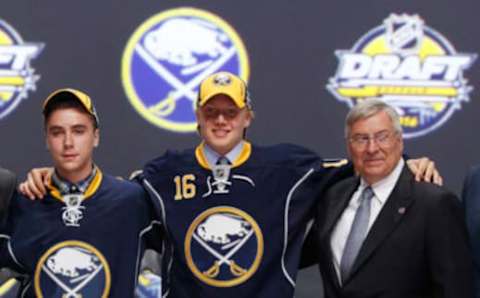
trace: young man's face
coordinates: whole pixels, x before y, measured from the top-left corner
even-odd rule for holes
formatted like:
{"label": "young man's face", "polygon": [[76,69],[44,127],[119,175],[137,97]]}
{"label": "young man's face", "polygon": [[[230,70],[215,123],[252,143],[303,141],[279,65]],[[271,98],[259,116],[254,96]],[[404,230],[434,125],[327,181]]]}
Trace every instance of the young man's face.
{"label": "young man's face", "polygon": [[205,143],[218,153],[223,155],[227,153],[235,147],[243,138],[244,130],[250,126],[252,116],[251,112],[246,108],[240,109],[235,104],[228,96],[220,94],[213,97],[203,106],[198,109],[196,113],[199,127],[199,132]]}
{"label": "young man's face", "polygon": [[61,176],[71,182],[77,182],[87,177],[90,173],[92,169],[92,155],[93,149],[99,144],[99,131],[94,127],[91,116],[74,108],[66,108],[53,111],[46,123],[46,140],[47,146],[50,152],[56,169]]}

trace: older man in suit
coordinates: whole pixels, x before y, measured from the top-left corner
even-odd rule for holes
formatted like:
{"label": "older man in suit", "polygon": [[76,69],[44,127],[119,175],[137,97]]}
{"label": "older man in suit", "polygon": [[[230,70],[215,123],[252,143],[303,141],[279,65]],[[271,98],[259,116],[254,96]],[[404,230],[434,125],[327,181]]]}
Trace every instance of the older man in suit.
{"label": "older man in suit", "polygon": [[398,115],[393,108],[378,100],[369,100],[356,105],[346,117],[346,135],[349,154],[359,176],[344,180],[331,188],[317,214],[317,238],[320,249],[319,254],[326,298],[424,298],[428,297],[469,298],[473,296],[471,255],[459,200],[451,193],[433,184],[416,182],[402,159],[403,145],[402,133]]}

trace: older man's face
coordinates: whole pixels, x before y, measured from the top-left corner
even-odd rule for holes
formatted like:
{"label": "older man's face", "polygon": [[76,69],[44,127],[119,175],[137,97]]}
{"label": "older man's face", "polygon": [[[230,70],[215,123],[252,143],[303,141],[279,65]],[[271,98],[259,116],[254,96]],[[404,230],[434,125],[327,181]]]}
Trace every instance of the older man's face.
{"label": "older man's face", "polygon": [[386,112],[382,111],[367,118],[358,120],[351,125],[349,135],[347,140],[349,153],[357,172],[365,179],[367,183],[372,184],[382,179],[391,173],[400,159],[403,151],[403,140],[401,135],[395,131],[391,120]]}

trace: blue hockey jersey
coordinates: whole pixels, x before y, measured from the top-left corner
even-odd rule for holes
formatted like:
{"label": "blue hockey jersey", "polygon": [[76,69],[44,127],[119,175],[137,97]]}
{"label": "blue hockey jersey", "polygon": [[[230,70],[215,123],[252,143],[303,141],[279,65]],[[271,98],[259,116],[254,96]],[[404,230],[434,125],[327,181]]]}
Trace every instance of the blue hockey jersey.
{"label": "blue hockey jersey", "polygon": [[164,297],[184,298],[199,297],[226,297],[230,298],[259,297],[293,297],[302,244],[305,236],[308,221],[312,219],[314,205],[326,186],[341,178],[343,173],[352,174],[351,168],[340,170],[339,166],[347,162],[327,164],[312,152],[300,147],[286,144],[269,147],[257,147],[245,142],[243,150],[231,167],[222,165],[209,168],[201,145],[195,149],[182,152],[168,152],[163,156],[148,163],[143,171],[143,184],[153,199],[157,213],[161,216],[166,242],[162,277]]}
{"label": "blue hockey jersey", "polygon": [[[153,216],[149,199],[140,185],[108,176],[98,170],[84,195],[84,199],[76,215],[70,212],[58,190],[52,186],[48,196],[40,202],[34,202],[19,195],[13,198],[5,235],[0,236],[5,240],[0,258],[0,265],[10,267],[26,275],[21,292],[21,297],[46,297],[50,298],[73,297],[133,297],[141,258],[145,247],[147,237],[155,237],[160,235],[149,235],[155,222]],[[153,241],[159,239],[148,238]]]}

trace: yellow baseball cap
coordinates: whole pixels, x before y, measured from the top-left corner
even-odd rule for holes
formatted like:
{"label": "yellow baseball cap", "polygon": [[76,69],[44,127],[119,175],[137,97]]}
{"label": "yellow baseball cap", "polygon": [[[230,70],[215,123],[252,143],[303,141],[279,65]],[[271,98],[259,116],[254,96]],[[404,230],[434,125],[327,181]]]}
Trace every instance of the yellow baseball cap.
{"label": "yellow baseball cap", "polygon": [[247,87],[245,83],[242,79],[235,75],[231,73],[227,72],[219,72],[211,75],[202,81],[199,89],[198,106],[203,106],[212,98],[216,95],[222,94],[226,95],[231,98],[238,108],[243,108],[246,106],[251,109],[250,97],[249,99]]}
{"label": "yellow baseball cap", "polygon": [[88,95],[81,91],[76,89],[70,88],[62,88],[64,89],[59,89],[51,93],[45,100],[42,107],[42,111],[44,115],[48,110],[50,105],[55,101],[61,99],[73,99],[78,101],[84,107],[85,111],[92,115],[94,117],[97,128],[99,125],[99,119],[95,108],[91,99]]}

